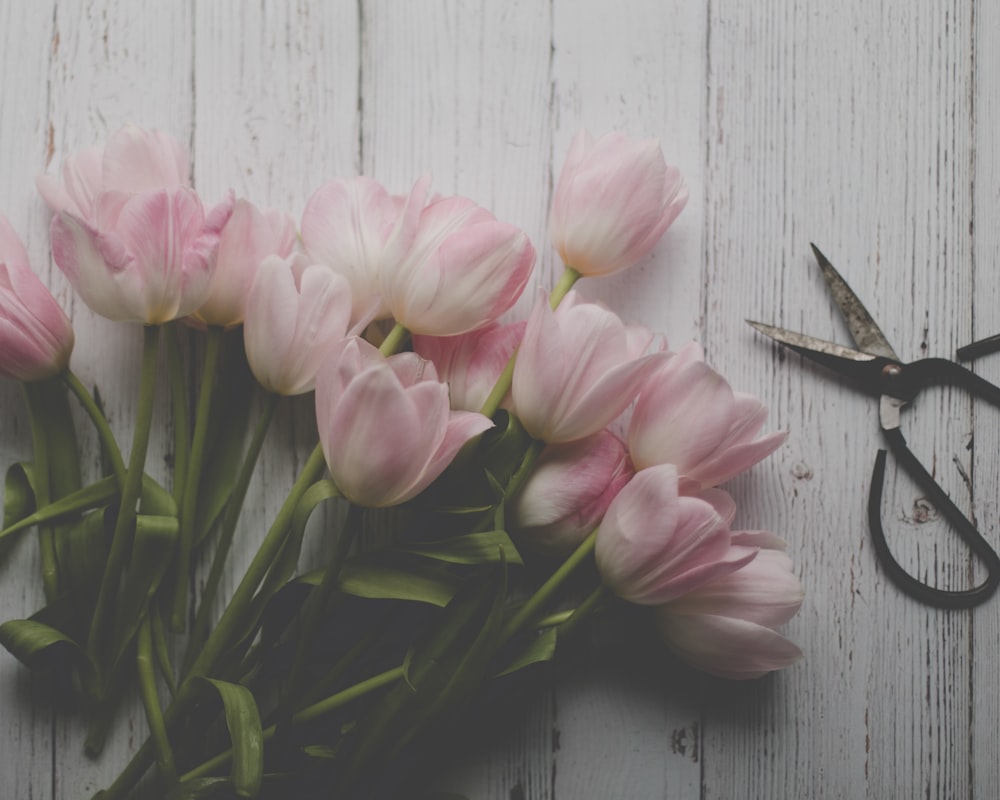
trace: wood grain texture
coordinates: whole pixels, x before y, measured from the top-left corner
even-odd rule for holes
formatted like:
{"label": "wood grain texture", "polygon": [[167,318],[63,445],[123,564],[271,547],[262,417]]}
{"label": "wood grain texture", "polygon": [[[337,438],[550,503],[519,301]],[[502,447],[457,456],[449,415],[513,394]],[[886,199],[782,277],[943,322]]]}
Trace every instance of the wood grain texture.
{"label": "wood grain texture", "polygon": [[[850,1],[832,6],[800,0],[714,0],[705,6],[673,0],[638,0],[614,6],[595,0],[429,0],[420,4],[373,0],[187,0],[150,6],[118,0],[0,2],[0,208],[23,236],[35,266],[73,317],[78,343],[72,366],[87,384],[100,384],[115,432],[128,448],[139,354],[139,330],[98,319],[76,298],[48,258],[47,215],[32,179],[129,120],[170,131],[192,147],[194,181],[209,203],[227,191],[299,216],[308,194],[327,178],[365,172],[399,192],[428,170],[436,192],[466,194],[530,233],[539,255],[535,284],[547,288],[561,269],[548,244],[547,211],[566,148],[579,127],[658,137],[691,188],[689,206],[651,256],[631,272],[579,287],[629,318],[666,333],[675,346],[694,336],[736,388],[760,395],[772,410],[768,426],[791,431],[783,449],[730,486],[740,506],[738,526],[771,529],[788,539],[808,596],[787,632],[807,653],[803,664],[759,682],[733,685],[700,676],[635,641],[634,631],[597,629],[583,656],[505,725],[486,731],[433,783],[479,800],[644,800],[648,798],[867,797],[985,798],[999,796],[1000,626],[996,600],[970,613],[923,609],[897,592],[873,560],[864,510],[879,435],[875,403],[821,371],[768,345],[742,323],[747,316],[849,343],[812,260],[808,242],[819,244],[873,312],[903,359],[952,355],[956,347],[1000,330],[1000,157],[995,134],[1000,116],[1000,11],[993,2]],[[52,714],[43,683],[0,653],[0,798],[82,798],[109,781],[146,735],[146,723],[137,701],[123,707],[121,730],[98,763],[83,759],[81,722]],[[1000,412],[943,388],[925,393],[907,413],[905,433],[925,463],[998,545]],[[890,467],[883,513],[894,550],[906,565],[944,586],[964,587],[983,577],[914,486]],[[221,590],[230,592],[315,439],[311,402],[287,402],[275,422],[245,510],[246,532]],[[0,571],[1,618],[27,616],[41,604],[36,544],[26,539]],[[0,467],[30,457],[30,440],[18,386],[0,384]],[[159,402],[149,471],[164,479],[172,434],[165,402]],[[88,477],[96,471],[96,440],[78,414]],[[975,364],[988,379],[1000,381],[1000,354]],[[307,547],[322,551],[328,519],[320,518]],[[512,314],[523,317],[534,298],[529,293]]]}

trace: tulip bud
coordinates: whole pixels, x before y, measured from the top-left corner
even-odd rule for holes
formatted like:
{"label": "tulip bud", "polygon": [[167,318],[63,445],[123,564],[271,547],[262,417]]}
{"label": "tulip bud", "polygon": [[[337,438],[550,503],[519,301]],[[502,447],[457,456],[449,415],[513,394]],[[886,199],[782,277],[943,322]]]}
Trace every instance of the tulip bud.
{"label": "tulip bud", "polygon": [[758,439],[754,438],[766,419],[766,408],[752,396],[734,392],[724,378],[705,364],[699,347],[692,342],[660,366],[643,386],[633,412],[627,438],[631,457],[637,469],[664,463],[674,464],[682,478],[685,493],[717,485],[745,470],[776,450],[787,436],[784,432],[773,433]]}
{"label": "tulip bud", "polygon": [[334,346],[347,335],[351,312],[351,296],[347,280],[322,265],[309,265],[303,254],[283,260],[273,255],[262,263],[248,295],[244,332],[246,353],[251,369],[259,382],[268,390],[283,395],[297,395],[313,390],[317,372]]}
{"label": "tulip bud", "polygon": [[287,213],[276,211],[262,212],[246,200],[240,199],[235,202],[232,215],[221,232],[212,279],[207,296],[193,316],[193,321],[207,325],[229,327],[242,323],[245,315],[248,293],[259,268],[264,259],[271,255],[286,258],[291,255],[296,239],[295,223]]}
{"label": "tulip bud", "polygon": [[794,616],[804,597],[800,581],[792,574],[792,561],[778,550],[761,550],[753,560],[738,570],[710,581],[654,610],[658,628],[667,644],[693,666],[719,676],[734,679],[756,678],[770,671],[787,667],[802,658],[802,650],[775,630]]}
{"label": "tulip bud", "polygon": [[491,421],[478,413],[449,410],[447,387],[438,381],[432,364],[409,352],[386,358],[364,340],[350,337],[334,347],[318,377],[316,389],[316,413],[320,440],[332,478],[345,498],[364,507],[386,507],[406,502],[427,487],[448,465],[466,441],[491,427]]}
{"label": "tulip bud", "polygon": [[528,480],[515,497],[511,509],[514,528],[525,547],[550,555],[565,555],[574,550],[599,524],[611,502],[632,477],[633,472],[623,443],[611,433],[603,431],[572,443],[547,445],[542,452]]}
{"label": "tulip bud", "polygon": [[51,226],[53,258],[83,300],[97,313],[114,320],[158,324],[192,313],[200,305],[208,290],[221,231],[232,212],[232,196],[207,213],[198,197],[188,184],[188,158],[180,144],[165,134],[128,125],[113,135],[104,149],[91,149],[68,159],[63,170],[63,184],[50,177],[38,178],[38,188],[55,213]]}
{"label": "tulip bud", "polygon": [[370,177],[361,176],[350,179],[335,179],[324,184],[311,195],[303,212],[301,233],[303,245],[312,263],[323,263],[348,279],[354,301],[356,319],[369,311],[376,302],[375,318],[388,317],[389,311],[381,297],[380,275],[395,267],[409,250],[413,242],[426,197],[428,181],[425,177],[415,184],[409,195],[390,195],[384,187]]}
{"label": "tulip bud", "polygon": [[595,142],[587,131],[581,131],[573,140],[555,191],[550,224],[552,241],[564,263],[586,276],[607,275],[631,266],[649,253],[686,204],[688,193],[677,167],[667,167],[658,140],[633,140],[620,133],[607,134]]}
{"label": "tulip bud", "polygon": [[580,302],[575,292],[569,292],[555,311],[550,308],[547,299],[540,297],[529,319],[514,368],[512,394],[514,412],[532,437],[549,443],[573,441],[598,432],[622,412],[635,398],[643,382],[664,356],[660,354],[642,356],[651,338],[648,331],[627,326],[611,311],[598,304]]}
{"label": "tulip bud", "polygon": [[444,197],[432,201],[422,212],[416,236],[406,256],[397,264],[387,264],[381,275],[381,287],[384,301],[395,319],[413,333],[440,336],[453,336],[485,326],[514,305],[525,287],[534,263],[535,251],[526,235],[514,226],[497,221],[491,213],[464,197]]}
{"label": "tulip bud", "polygon": [[748,547],[732,546],[729,527],[708,502],[692,497],[679,496],[677,471],[670,465],[661,465],[638,472],[613,500],[606,513],[597,534],[595,552],[598,568],[605,584],[617,595],[630,602],[646,605],[659,605],[675,598],[714,578],[733,572],[753,559],[757,551]]}
{"label": "tulip bud", "polygon": [[59,373],[67,366],[74,343],[74,335],[69,320],[49,291],[30,269],[26,252],[17,235],[6,218],[0,214],[0,375],[27,382],[43,379]]}
{"label": "tulip bud", "polygon": [[417,335],[413,337],[413,349],[417,354],[433,363],[440,380],[449,384],[451,408],[476,411],[482,408],[503,370],[523,337],[526,322],[519,322],[503,325],[494,322],[484,327],[468,333],[455,336],[441,337]]}

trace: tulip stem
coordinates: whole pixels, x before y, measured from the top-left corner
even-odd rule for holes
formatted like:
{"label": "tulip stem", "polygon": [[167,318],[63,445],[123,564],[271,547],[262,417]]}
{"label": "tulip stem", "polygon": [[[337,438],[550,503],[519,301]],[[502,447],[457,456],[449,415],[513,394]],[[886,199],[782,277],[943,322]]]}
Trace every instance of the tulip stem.
{"label": "tulip stem", "polygon": [[534,618],[543,604],[548,601],[564,582],[583,561],[593,553],[596,540],[597,530],[595,529],[577,548],[549,578],[529,599],[508,622],[500,636],[500,641],[505,642],[521,630],[527,622]]}
{"label": "tulip stem", "polygon": [[[22,383],[26,402],[28,407],[33,451],[33,485],[36,509],[40,509],[49,504],[51,498],[50,487],[50,477],[49,440],[44,412],[45,408],[40,384],[32,383]],[[39,526],[39,545],[44,593],[47,603],[53,602],[58,597],[58,574],[55,548],[54,529],[50,524]]]}
{"label": "tulip stem", "polygon": [[153,641],[150,617],[156,614],[154,610],[148,609],[139,629],[137,639],[137,651],[136,655],[140,692],[145,710],[152,740],[156,751],[156,761],[161,774],[170,784],[175,783],[177,774],[173,753],[169,742],[157,691],[153,652]]}
{"label": "tulip stem", "polygon": [[264,398],[262,411],[246,453],[238,476],[226,505],[221,528],[209,574],[202,592],[185,659],[187,664],[208,632],[211,608],[221,580],[224,568],[233,540],[248,488],[265,439],[280,398],[276,393],[268,392]]}
{"label": "tulip stem", "polygon": [[159,326],[149,325],[143,328],[143,351],[139,395],[132,446],[118,513],[115,523],[111,546],[100,587],[88,639],[88,649],[97,664],[102,662],[96,657],[103,647],[106,628],[111,621],[111,612],[121,575],[134,533],[136,506],[140,493],[151,426],[155,386],[159,332]]}
{"label": "tulip stem", "polygon": [[401,323],[397,322],[387,335],[379,348],[380,353],[385,356],[391,355],[399,351],[409,335],[409,331]]}
{"label": "tulip stem", "polygon": [[549,298],[550,309],[556,309],[569,291],[582,276],[572,267],[566,266],[556,285],[551,292]]}
{"label": "tulip stem", "polygon": [[195,418],[194,434],[188,463],[180,512],[180,529],[176,579],[174,588],[170,627],[176,633],[182,633],[185,627],[195,522],[200,481],[213,394],[223,330],[221,326],[209,326],[206,340],[206,348]]}
{"label": "tulip stem", "polygon": [[[493,418],[507,394],[511,389],[518,350],[515,349],[497,380],[480,411],[485,417]],[[580,278],[581,274],[571,267],[566,267],[558,282],[551,292],[549,298],[550,308],[555,309],[561,302],[567,293]]]}
{"label": "tulip stem", "polygon": [[121,452],[108,423],[104,415],[94,399],[74,373],[67,369],[62,373],[61,377],[89,417],[110,460],[119,488],[123,488],[125,484],[126,470]]}
{"label": "tulip stem", "polygon": [[169,326],[167,340],[167,358],[170,380],[174,436],[173,473],[173,495],[179,508],[182,502],[191,447],[190,434],[190,424],[187,393],[179,339],[180,323],[176,321]]}

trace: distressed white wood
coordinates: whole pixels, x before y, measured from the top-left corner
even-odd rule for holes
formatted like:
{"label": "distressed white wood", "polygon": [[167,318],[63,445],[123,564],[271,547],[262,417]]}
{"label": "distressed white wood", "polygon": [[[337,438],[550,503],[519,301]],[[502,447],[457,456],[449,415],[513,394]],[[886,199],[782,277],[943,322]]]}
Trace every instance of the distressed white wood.
{"label": "distressed white wood", "polygon": [[[133,3],[117,0],[0,3],[0,206],[24,237],[34,263],[72,315],[79,342],[72,364],[85,382],[100,384],[117,435],[128,447],[140,335],[91,315],[48,261],[47,212],[33,190],[33,175],[57,166],[63,154],[100,141],[127,119],[167,130],[192,145],[195,184],[211,202],[229,187],[259,203],[300,213],[308,193],[326,178],[364,171],[401,192],[428,169],[438,192],[466,194],[530,233],[539,253],[538,286],[549,286],[560,268],[547,243],[547,204],[568,143],[579,127],[659,136],[692,190],[689,206],[649,259],[632,271],[580,289],[680,343],[694,335],[737,388],[761,395],[773,410],[769,426],[792,434],[778,455],[733,483],[742,526],[770,528],[787,538],[808,594],[802,612],[787,628],[808,658],[785,674],[736,686],[700,677],[641,647],[609,647],[622,632],[597,632],[590,664],[570,671],[512,728],[497,732],[435,783],[475,798],[538,800],[769,797],[992,797],[1000,793],[1000,698],[998,600],[970,613],[924,609],[900,595],[875,565],[868,540],[865,501],[878,432],[874,403],[829,376],[771,347],[742,323],[749,316],[849,343],[811,259],[807,243],[816,240],[872,309],[903,359],[952,354],[956,346],[1000,330],[1000,243],[994,222],[1000,210],[998,13],[995,4],[849,0],[835,6],[797,0],[627,3],[433,0],[402,4],[385,0]],[[136,701],[123,708],[121,729],[98,764],[82,758],[80,722],[52,716],[38,683],[5,653],[0,653],[0,797],[79,798],[107,783],[145,736],[146,722]],[[997,544],[998,413],[942,388],[922,396],[907,418],[906,434],[939,478]],[[890,469],[884,513],[892,544],[903,562],[954,587],[981,576],[943,526],[926,516],[917,489]],[[246,507],[259,538],[315,439],[310,404],[305,398],[280,413]],[[25,616],[41,605],[36,545],[28,538],[0,573],[0,619]],[[17,386],[0,383],[0,468],[30,455],[30,440]],[[164,403],[149,458],[151,473],[164,479],[172,434]],[[96,440],[78,414],[89,476],[96,466]],[[239,547],[223,590],[230,590],[252,553]],[[976,364],[987,378],[1000,381],[1000,355]],[[954,462],[971,477],[971,496]]]}

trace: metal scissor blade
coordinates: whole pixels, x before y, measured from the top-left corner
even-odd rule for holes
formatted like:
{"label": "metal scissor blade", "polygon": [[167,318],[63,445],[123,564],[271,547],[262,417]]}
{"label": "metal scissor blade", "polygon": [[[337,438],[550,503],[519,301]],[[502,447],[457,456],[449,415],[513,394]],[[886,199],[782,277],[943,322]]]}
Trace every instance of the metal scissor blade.
{"label": "metal scissor blade", "polygon": [[856,344],[861,351],[900,362],[898,357],[882,332],[858,297],[815,244],[810,244],[827,284]]}
{"label": "metal scissor blade", "polygon": [[897,359],[860,351],[814,337],[746,319],[747,323],[763,334],[810,359],[827,367],[850,379],[857,380],[874,393],[879,393],[879,376],[883,367],[889,363],[899,363]]}

